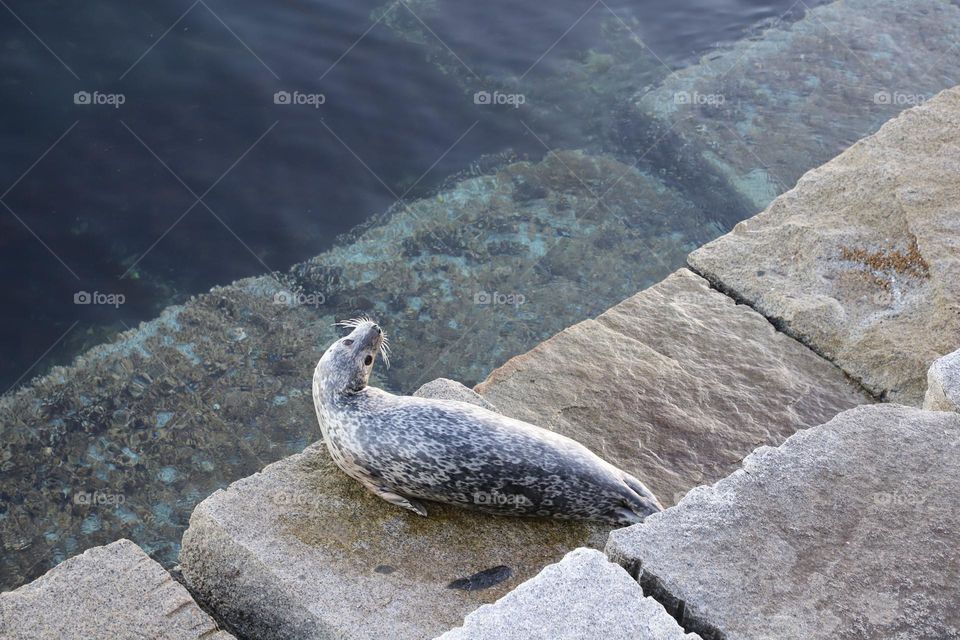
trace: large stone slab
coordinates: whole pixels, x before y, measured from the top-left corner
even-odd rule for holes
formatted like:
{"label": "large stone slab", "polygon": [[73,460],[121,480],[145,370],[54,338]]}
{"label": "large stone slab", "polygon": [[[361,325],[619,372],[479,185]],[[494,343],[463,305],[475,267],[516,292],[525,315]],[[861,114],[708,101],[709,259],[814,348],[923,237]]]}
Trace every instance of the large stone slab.
{"label": "large stone slab", "polygon": [[928,385],[923,404],[923,409],[946,411],[960,411],[960,349],[936,360],[928,371]]}
{"label": "large stone slab", "polygon": [[777,444],[799,429],[819,424],[843,410],[871,401],[868,396],[836,368],[799,343],[778,331],[756,312],[711,289],[706,281],[687,270],[679,270],[658,284],[627,299],[596,318],[570,327],[523,355],[511,359],[476,388],[506,414],[545,426],[578,440],[607,459],[642,479],[665,504],[674,504],[691,487],[722,478],[736,468],[743,457],[760,445]]}
{"label": "large stone slab", "polygon": [[927,370],[934,360],[960,343],[960,171],[960,89],[952,89],[886,123],[877,134],[859,142],[827,164],[806,174],[793,190],[777,199],[766,211],[740,224],[730,233],[692,253],[688,260],[692,267],[738,299],[744,300],[779,326],[834,362],[880,397],[919,406],[925,393]]}
{"label": "large stone slab", "polygon": [[597,638],[608,640],[700,640],[696,634],[686,634],[658,602],[644,595],[640,586],[619,566],[610,562],[604,554],[596,550],[584,548],[572,551],[560,562],[549,566],[493,604],[483,606],[467,616],[463,625],[440,636],[437,640],[591,640]]}
{"label": "large stone slab", "polygon": [[792,187],[804,172],[831,159],[854,141],[872,133],[889,118],[957,83],[953,69],[960,65],[960,8],[945,0],[842,0],[809,9],[803,19],[789,24],[776,23],[753,38],[744,38],[725,50],[713,52],[696,65],[672,73],[655,89],[637,86],[633,115],[622,118],[621,138],[630,141],[640,154],[661,138],[667,143],[654,151],[657,162],[687,176],[696,168],[722,176],[753,205],[745,216],[765,208],[775,196]]}
{"label": "large stone slab", "polygon": [[374,497],[334,465],[321,441],[297,455],[285,459],[210,496],[195,508],[184,537],[180,560],[184,577],[194,592],[243,636],[261,639],[306,639],[431,638],[460,623],[467,613],[498,598],[570,550],[582,546],[602,547],[610,527],[592,524],[489,516],[432,503],[425,519]]}
{"label": "large stone slab", "polygon": [[643,524],[612,532],[607,553],[638,576],[644,590],[665,604],[688,630],[696,630],[706,639],[817,639],[960,638],[960,560],[957,531],[960,526],[960,414],[931,412],[895,405],[872,405],[847,411],[824,425],[799,432],[778,448],[763,447],[744,460],[743,468],[713,486],[695,489],[677,507],[648,518]]}
{"label": "large stone slab", "polygon": [[199,608],[185,588],[174,580],[163,568],[129,540],[120,540],[106,546],[92,548],[65,561],[36,580],[13,591],[0,593],[0,637],[9,640],[88,640],[94,638],[128,639],[147,638],[170,640],[230,640],[233,636],[219,629],[213,619]]}

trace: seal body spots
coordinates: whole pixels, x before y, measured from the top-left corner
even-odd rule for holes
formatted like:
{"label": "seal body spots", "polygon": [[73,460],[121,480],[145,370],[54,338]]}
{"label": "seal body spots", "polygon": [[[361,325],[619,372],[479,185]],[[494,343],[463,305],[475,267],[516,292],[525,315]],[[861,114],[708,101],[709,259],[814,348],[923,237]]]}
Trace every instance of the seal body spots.
{"label": "seal body spots", "polygon": [[323,436],[334,462],[344,471],[383,499],[426,516],[425,499],[505,515],[520,515],[601,521],[614,524],[632,524],[663,508],[642,482],[612,465],[572,439],[468,403],[394,395],[367,385],[378,352],[385,354],[385,336],[373,321],[362,319],[346,323],[353,331],[329,347],[316,367],[313,380],[313,397]]}

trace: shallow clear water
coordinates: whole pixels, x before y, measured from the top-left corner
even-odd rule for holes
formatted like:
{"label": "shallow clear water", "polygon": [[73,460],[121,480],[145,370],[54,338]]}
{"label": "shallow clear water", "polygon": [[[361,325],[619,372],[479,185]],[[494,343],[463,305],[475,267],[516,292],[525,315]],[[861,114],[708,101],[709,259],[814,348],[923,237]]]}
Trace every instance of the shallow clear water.
{"label": "shallow clear water", "polygon": [[[515,159],[540,160],[549,149],[583,149],[621,159],[622,166],[567,155],[560,164],[582,162],[582,173],[626,168],[640,153],[611,134],[620,102],[724,43],[742,38],[765,21],[795,18],[793,2],[686,0],[631,2],[480,3],[457,0],[388,5],[383,2],[293,2],[278,4],[206,0],[174,3],[128,2],[86,7],[74,3],[9,1],[3,14],[1,188],[0,243],[6,309],[1,328],[0,391],[13,388],[189,296],[238,278],[285,269],[337,245],[338,236],[384,212],[399,199],[411,200],[440,192],[453,176],[483,176]],[[134,452],[90,430],[63,436],[62,451],[21,449],[0,468],[1,521],[15,510],[41,533],[14,535],[6,525],[0,587],[16,586],[87,546],[129,535],[167,565],[175,560],[179,538],[193,505],[211,491],[316,438],[315,428],[287,424],[266,435],[255,420],[206,440],[209,423],[185,433],[171,431],[180,418],[161,409],[142,418],[150,423]],[[30,456],[60,456],[85,465],[87,498],[109,509],[78,511],[75,505],[34,503],[11,477]],[[753,211],[738,210],[730,215],[692,216],[682,233],[675,229],[677,256]],[[596,312],[601,300],[616,300],[650,283],[639,279],[555,313],[560,328]],[[611,196],[613,212],[641,238],[648,227],[630,218],[632,191]],[[405,390],[430,366],[412,359],[384,383]],[[476,91],[521,92],[528,102],[521,106],[477,104]],[[492,364],[513,354],[479,335],[462,351],[487,353]],[[676,256],[657,253],[669,229],[643,254],[660,272],[676,266]],[[570,252],[548,261],[552,273],[584,270],[583,256]],[[55,495],[70,483],[52,475],[33,479],[37,495]],[[618,69],[619,84],[590,85],[590,66]],[[485,359],[455,371],[470,382],[489,368]],[[261,455],[209,445],[232,439],[251,444]],[[172,462],[172,446],[190,447],[190,468]],[[128,474],[116,459],[133,468],[142,456],[150,473]],[[423,234],[423,246],[402,246],[412,262],[432,240]],[[549,327],[536,326],[520,345],[536,342]],[[580,185],[557,186],[558,192],[584,198]],[[709,190],[705,184],[670,184],[679,191]],[[416,312],[430,313],[417,296],[405,303]],[[279,391],[264,414],[289,402]],[[76,104],[77,91],[105,104]],[[547,212],[517,204],[518,212],[549,217]],[[511,203],[536,199],[516,188]],[[522,319],[504,328],[515,333],[527,330]],[[654,163],[642,175],[669,174]],[[304,104],[276,102],[277,91]],[[540,176],[553,185],[560,166]],[[130,421],[113,410],[104,420]],[[82,292],[100,296],[86,305]]]}

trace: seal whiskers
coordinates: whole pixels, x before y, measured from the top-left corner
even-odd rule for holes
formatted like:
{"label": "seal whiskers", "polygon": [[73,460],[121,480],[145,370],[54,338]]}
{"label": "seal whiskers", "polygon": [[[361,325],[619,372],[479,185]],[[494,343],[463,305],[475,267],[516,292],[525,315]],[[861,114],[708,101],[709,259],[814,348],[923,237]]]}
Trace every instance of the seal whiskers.
{"label": "seal whiskers", "polygon": [[435,501],[498,514],[593,520],[622,525],[640,522],[647,515],[663,510],[659,502],[640,480],[610,464],[573,439],[465,402],[394,395],[368,385],[377,354],[386,359],[388,345],[382,329],[371,319],[364,317],[338,323],[352,331],[329,346],[317,365],[313,378],[313,398],[324,439],[333,460],[341,469],[382,499],[426,517],[428,511],[422,501]]}

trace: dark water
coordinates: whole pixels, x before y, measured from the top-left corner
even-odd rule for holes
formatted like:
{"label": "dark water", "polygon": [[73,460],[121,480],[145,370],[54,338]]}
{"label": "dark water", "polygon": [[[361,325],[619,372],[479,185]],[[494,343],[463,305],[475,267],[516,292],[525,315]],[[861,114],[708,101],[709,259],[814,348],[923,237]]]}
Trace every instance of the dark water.
{"label": "dark water", "polygon": [[[603,44],[603,22],[623,20],[650,50],[636,46],[636,58],[649,58],[651,68],[682,67],[720,43],[735,40],[760,21],[782,18],[793,2],[689,0],[593,3],[581,0],[547,3],[445,1],[408,7],[375,1],[254,3],[246,1],[79,3],[10,0],[0,11],[3,117],[0,121],[0,255],[6,312],[0,325],[0,392],[13,387],[193,293],[249,275],[284,269],[329,247],[339,235],[390,206],[400,196],[419,196],[486,153],[538,158],[545,152],[511,109],[492,110],[473,103],[468,87],[492,79],[516,78],[548,84],[557,66]],[[577,147],[577,123],[561,118],[534,123],[539,137]],[[391,23],[413,20],[413,12],[431,27],[431,43],[399,38]],[[274,104],[277,91],[324,94],[323,105]],[[428,54],[439,47],[455,53],[454,69],[442,72]],[[75,92],[99,93],[106,104],[75,104]],[[79,292],[98,293],[101,304],[73,304]],[[386,5],[391,12],[377,23],[372,16]]]}

